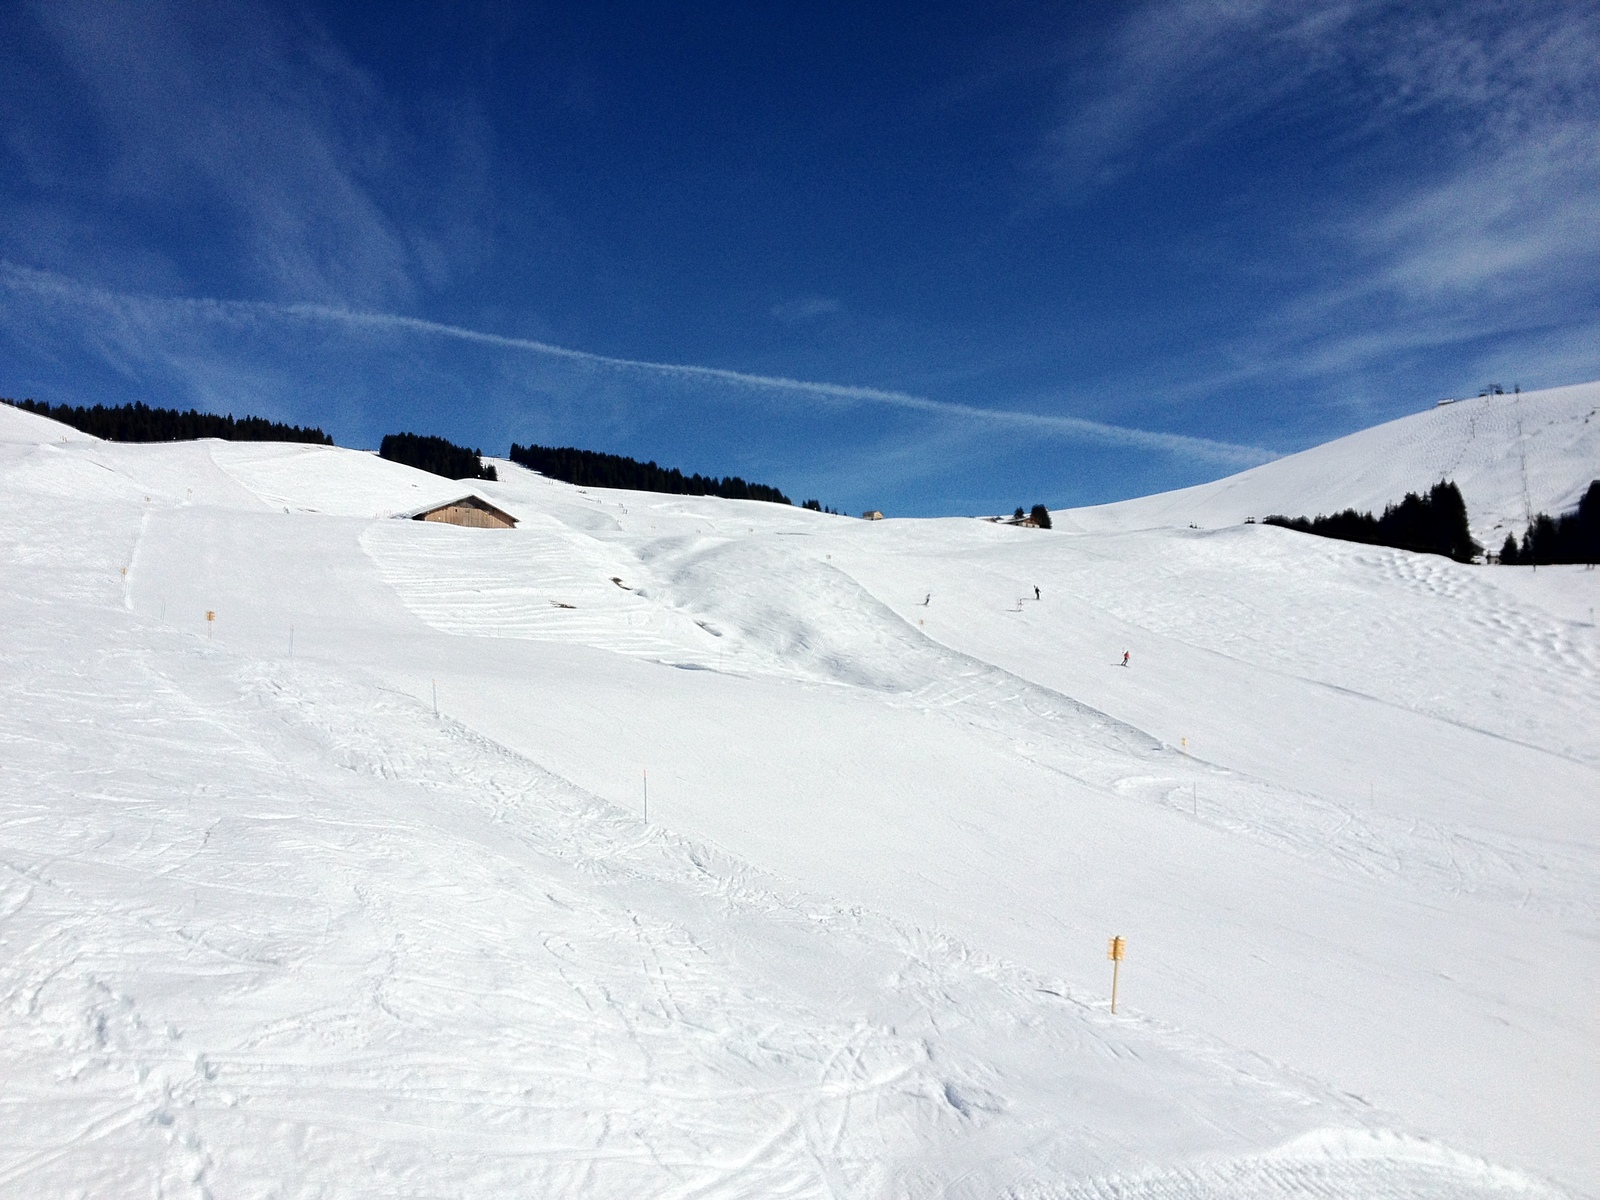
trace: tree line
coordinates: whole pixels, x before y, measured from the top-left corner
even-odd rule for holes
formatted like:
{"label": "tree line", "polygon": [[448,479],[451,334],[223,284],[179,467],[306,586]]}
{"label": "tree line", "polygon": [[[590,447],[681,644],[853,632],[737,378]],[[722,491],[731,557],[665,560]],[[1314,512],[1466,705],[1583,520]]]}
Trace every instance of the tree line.
{"label": "tree line", "polygon": [[[1312,519],[1274,515],[1264,518],[1264,523],[1331,538],[1449,556],[1461,562],[1470,562],[1484,549],[1470,537],[1466,508],[1456,484],[1442,480],[1425,494],[1408,493],[1401,502],[1387,506],[1381,518],[1352,509]],[[1503,565],[1537,565],[1600,562],[1600,479],[1592,482],[1573,511],[1553,517],[1543,512],[1534,516],[1520,541],[1510,532],[1496,559]]]}
{"label": "tree line", "polygon": [[551,478],[581,486],[627,489],[680,495],[715,496],[731,499],[756,500],[789,505],[792,501],[777,488],[746,481],[737,476],[718,478],[698,474],[686,475],[676,468],[662,468],[653,461],[643,462],[623,456],[568,447],[555,448],[512,444],[509,457],[513,462]]}
{"label": "tree line", "polygon": [[1422,495],[1408,492],[1400,503],[1388,505],[1380,518],[1351,508],[1330,516],[1288,518],[1278,513],[1264,518],[1264,523],[1330,538],[1448,556],[1460,562],[1471,562],[1483,549],[1470,535],[1466,506],[1455,483],[1442,480]]}
{"label": "tree line", "polygon": [[[215,438],[232,441],[271,441],[333,445],[333,439],[320,428],[296,426],[252,416],[241,417],[154,407],[143,404],[76,406],[0,397],[0,401],[112,442],[149,443]],[[1305,517],[1267,516],[1263,523],[1330,538],[1448,556],[1469,563],[1484,549],[1471,538],[1464,501],[1455,483],[1443,479],[1424,494],[1410,493],[1377,516],[1350,508],[1330,516]],[[721,478],[692,474],[623,456],[571,448],[511,445],[511,461],[550,477],[577,485],[792,504],[779,489],[730,476]],[[1553,517],[1543,512],[1534,517],[1520,541],[1509,533],[1497,559],[1508,566],[1600,562],[1600,480],[1594,480],[1573,511]],[[482,453],[434,436],[398,433],[384,436],[379,449],[380,457],[453,479],[497,480],[496,468],[482,464]],[[1046,506],[1035,505],[1027,518],[1044,528],[1051,528]],[[820,512],[835,512],[810,498],[803,507]],[[1024,520],[1020,506],[1011,519]]]}
{"label": "tree line", "polygon": [[[273,441],[333,445],[333,438],[319,428],[295,426],[252,416],[241,417],[154,407],[138,402],[120,405],[77,406],[0,397],[0,402],[57,421],[91,435],[115,442],[150,443],[215,438],[232,441]],[[792,503],[779,489],[730,476],[721,478],[684,473],[632,458],[573,448],[523,447],[513,444],[510,457],[521,465],[554,478],[581,486],[620,488],[678,494]],[[385,435],[379,446],[380,457],[449,478],[497,480],[496,468],[483,464],[481,451],[457,445],[444,438],[404,432]],[[812,499],[805,506],[820,512],[834,512]]]}
{"label": "tree line", "polygon": [[1516,537],[1509,533],[1499,555],[1499,561],[1506,565],[1544,565],[1600,562],[1600,479],[1591,482],[1574,511],[1553,518],[1544,512],[1536,515],[1530,523],[1519,546]]}
{"label": "tree line", "polygon": [[494,481],[498,478],[494,465],[485,466],[481,460],[481,451],[456,445],[443,438],[404,432],[385,435],[380,444],[379,454],[382,458],[452,479],[478,479]]}
{"label": "tree line", "polygon": [[0,402],[43,416],[105,440],[132,443],[153,443],[215,438],[232,441],[272,441],[332,445],[334,440],[319,428],[294,426],[251,416],[236,419],[230,414],[226,415],[150,407],[141,402],[115,406],[96,405],[87,407],[0,398]]}

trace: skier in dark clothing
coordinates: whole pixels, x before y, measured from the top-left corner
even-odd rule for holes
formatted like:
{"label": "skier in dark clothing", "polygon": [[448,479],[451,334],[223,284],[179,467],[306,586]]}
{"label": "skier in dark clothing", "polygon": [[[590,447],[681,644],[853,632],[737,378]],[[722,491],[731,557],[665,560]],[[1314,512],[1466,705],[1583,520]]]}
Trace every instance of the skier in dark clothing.
{"label": "skier in dark clothing", "polygon": [[1041,599],[1041,593],[1039,588],[1036,584],[1034,587],[1036,601]]}

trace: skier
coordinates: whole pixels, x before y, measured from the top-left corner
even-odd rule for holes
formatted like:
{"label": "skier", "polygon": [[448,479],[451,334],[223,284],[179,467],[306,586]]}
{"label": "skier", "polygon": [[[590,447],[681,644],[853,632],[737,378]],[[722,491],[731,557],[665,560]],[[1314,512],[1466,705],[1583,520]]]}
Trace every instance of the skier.
{"label": "skier", "polygon": [[1036,584],[1034,587],[1036,601],[1041,599],[1041,593],[1039,588]]}
{"label": "skier", "polygon": [[1126,668],[1129,664],[1129,652],[1125,649],[1122,659],[1121,665]]}
{"label": "skier", "polygon": [[931,592],[925,596],[924,607],[930,606],[931,598]]}

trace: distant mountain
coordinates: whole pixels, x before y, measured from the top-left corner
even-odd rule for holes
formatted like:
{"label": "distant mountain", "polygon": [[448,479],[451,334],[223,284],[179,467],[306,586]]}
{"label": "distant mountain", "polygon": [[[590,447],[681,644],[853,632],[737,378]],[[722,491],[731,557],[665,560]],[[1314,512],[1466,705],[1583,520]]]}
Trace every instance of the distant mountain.
{"label": "distant mountain", "polygon": [[1378,512],[1412,492],[1423,492],[1444,478],[1455,482],[1464,497],[1474,539],[1497,549],[1509,531],[1521,536],[1533,514],[1567,512],[1575,507],[1592,480],[1600,476],[1600,381],[1542,391],[1465,399],[1382,424],[1208,484],[1112,504],[1073,510],[1057,516],[1058,528],[1095,531],[1189,525],[1217,527],[1277,513],[1313,517],[1349,509]]}

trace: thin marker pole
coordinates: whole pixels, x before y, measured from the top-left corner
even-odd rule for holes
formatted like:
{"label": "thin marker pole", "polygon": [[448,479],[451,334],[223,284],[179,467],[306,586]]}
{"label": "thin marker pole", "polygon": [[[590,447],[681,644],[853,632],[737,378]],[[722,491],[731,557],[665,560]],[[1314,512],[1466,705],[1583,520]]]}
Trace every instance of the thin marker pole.
{"label": "thin marker pole", "polygon": [[648,825],[648,773],[646,768],[643,772],[643,820],[644,824]]}
{"label": "thin marker pole", "polygon": [[1109,940],[1107,957],[1113,962],[1113,985],[1111,997],[1111,1013],[1115,1016],[1117,1005],[1117,994],[1120,964],[1125,954],[1125,939],[1121,936],[1115,936]]}
{"label": "thin marker pole", "polygon": [[291,624],[289,631],[289,657],[292,659],[294,655],[294,626]]}
{"label": "thin marker pole", "polygon": [[432,687],[433,709],[436,718],[439,714],[437,698],[437,682],[436,679],[432,681]]}

